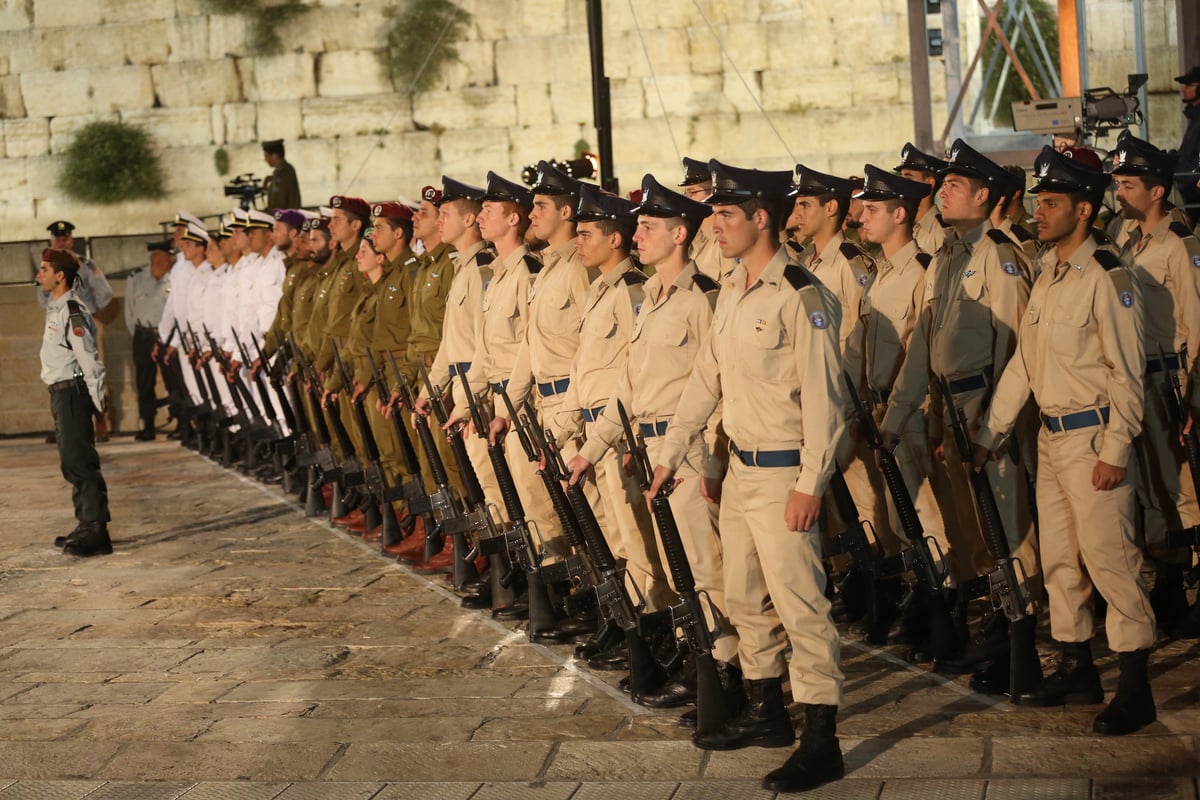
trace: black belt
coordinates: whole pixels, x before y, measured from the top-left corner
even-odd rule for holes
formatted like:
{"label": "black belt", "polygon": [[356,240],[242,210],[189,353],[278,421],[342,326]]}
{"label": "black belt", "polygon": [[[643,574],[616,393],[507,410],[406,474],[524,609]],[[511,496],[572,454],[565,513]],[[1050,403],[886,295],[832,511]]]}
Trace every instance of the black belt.
{"label": "black belt", "polygon": [[449,375],[452,377],[456,377],[461,374],[465,374],[470,370],[472,362],[457,362],[449,365]]}
{"label": "black belt", "polygon": [[80,379],[76,378],[59,381],[48,386],[49,393],[53,394],[62,391],[73,389],[82,389],[83,383]]}
{"label": "black belt", "polygon": [[649,438],[660,437],[666,434],[669,424],[669,420],[664,420],[654,423],[639,423],[640,434],[645,438]]}
{"label": "black belt", "polygon": [[604,410],[606,406],[601,406],[587,409],[581,409],[580,412],[584,421],[588,423],[594,423],[599,417]]}
{"label": "black belt", "polygon": [[1043,425],[1052,432],[1065,432],[1105,424],[1109,421],[1110,411],[1109,406],[1098,409],[1090,409],[1056,417],[1052,417],[1044,414],[1040,415]]}
{"label": "black belt", "polygon": [[566,392],[570,383],[569,377],[545,383],[537,383],[538,392],[544,397],[554,396]]}
{"label": "black belt", "polygon": [[1180,355],[1176,353],[1166,353],[1164,357],[1154,356],[1148,356],[1146,360],[1146,373],[1151,374],[1162,371],[1165,365],[1166,370],[1177,371],[1183,368],[1183,360]]}
{"label": "black belt", "polygon": [[737,447],[735,443],[730,441],[730,452],[746,466],[766,468],[793,467],[801,466],[800,450],[751,451],[744,451]]}
{"label": "black belt", "polygon": [[492,389],[495,394],[500,394],[506,391],[509,382],[506,378],[504,381],[490,384]]}
{"label": "black belt", "polygon": [[959,394],[988,387],[988,381],[987,374],[991,373],[991,368],[989,367],[977,374],[963,378],[948,381],[949,388],[952,394]]}

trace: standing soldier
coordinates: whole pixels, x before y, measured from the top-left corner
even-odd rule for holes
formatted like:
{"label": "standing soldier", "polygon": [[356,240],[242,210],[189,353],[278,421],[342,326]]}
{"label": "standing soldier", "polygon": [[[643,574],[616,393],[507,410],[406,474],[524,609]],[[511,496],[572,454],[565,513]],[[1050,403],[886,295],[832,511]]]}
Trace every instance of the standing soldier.
{"label": "standing soldier", "polygon": [[302,205],[298,180],[294,167],[286,161],[284,139],[261,142],[265,162],[274,170],[265,182],[266,196],[266,206],[268,210],[289,209],[299,209]]}
{"label": "standing soldier", "polygon": [[[691,245],[691,256],[701,273],[718,282],[728,276],[736,265],[733,259],[724,257],[713,235],[713,220],[709,218],[704,220]],[[712,179],[706,162],[684,157],[682,161],[684,172],[683,180],[679,184],[685,197],[696,202],[703,202],[712,192]]]}
{"label": "standing soldier", "polygon": [[787,747],[795,741],[795,732],[783,698],[782,677],[789,664],[784,652],[791,645],[790,669],[792,697],[805,708],[801,745],[780,768],[764,777],[763,787],[772,791],[803,791],[843,777],[844,766],[836,731],[836,713],[843,696],[838,637],[826,597],[818,521],[822,495],[834,468],[833,449],[844,431],[843,400],[845,393],[837,333],[841,321],[838,300],[804,268],[790,261],[778,238],[791,173],[730,168],[714,160],[709,163],[713,176],[714,231],[724,256],[740,260],[718,298],[711,335],[699,354],[660,453],[651,494],[671,480],[722,400],[723,425],[730,438],[730,465],[723,485],[720,515],[728,609],[739,636],[739,658],[748,683],[749,705],[714,733],[692,738],[699,748],[725,750],[754,746]]}
{"label": "standing soldier", "polygon": [[1189,227],[1172,219],[1168,198],[1176,166],[1175,156],[1125,132],[1119,137],[1112,173],[1123,218],[1135,224],[1122,250],[1123,261],[1130,266],[1142,290],[1146,364],[1144,414],[1138,458],[1139,474],[1138,493],[1143,512],[1144,535],[1148,553],[1159,565],[1151,598],[1159,626],[1170,634],[1200,635],[1197,620],[1185,620],[1187,602],[1183,579],[1192,557],[1189,549],[1167,549],[1165,532],[1200,525],[1200,516],[1191,471],[1172,415],[1168,371],[1184,385],[1200,350],[1200,300],[1197,283],[1200,247]]}
{"label": "standing soldier", "polygon": [[72,288],[81,267],[74,252],[58,249],[45,249],[37,274],[37,285],[48,297],[45,329],[41,351],[41,379],[49,388],[62,474],[73,487],[73,498],[78,526],[68,535],[56,538],[55,542],[66,554],[80,556],[104,555],[113,552],[106,525],[110,520],[106,485],[100,469],[100,460],[94,445],[93,412],[103,411],[105,399],[105,368],[99,359],[95,344],[96,327],[86,307],[73,296]]}
{"label": "standing soldier", "polygon": [[[155,342],[158,324],[162,317],[170,286],[169,273],[172,263],[170,242],[154,242],[146,245],[150,256],[150,266],[131,275],[127,283],[125,302],[125,323],[132,337],[132,354],[135,370],[140,428],[134,438],[140,442],[155,439],[154,423],[158,405],[155,389],[158,369],[154,357]],[[164,385],[172,390],[174,380],[165,361],[162,365]],[[178,408],[173,405],[172,412],[182,428]]]}
{"label": "standing soldier", "polygon": [[941,171],[946,167],[946,161],[921,152],[912,143],[906,143],[901,154],[901,164],[893,170],[908,179],[925,183],[931,187],[929,193],[921,200],[913,230],[914,237],[923,252],[935,254],[939,251],[945,239],[945,225],[935,203],[941,184]]}
{"label": "standing soldier", "polygon": [[1117,694],[1093,722],[1094,733],[1128,735],[1155,720],[1156,713],[1147,673],[1148,656],[1155,639],[1154,620],[1141,572],[1143,555],[1136,541],[1136,498],[1129,471],[1143,409],[1143,337],[1139,287],[1114,253],[1098,247],[1091,230],[1109,181],[1107,177],[1045,147],[1036,162],[1039,240],[1052,246],[1043,255],[1041,273],[1021,323],[1018,352],[1005,369],[975,440],[974,465],[980,470],[1033,396],[1040,409],[1037,488],[1040,519],[1046,531],[1041,550],[1049,599],[1052,635],[1060,651],[1059,667],[1036,688],[1012,698],[1019,705],[1097,704],[1104,699],[1099,674],[1092,661],[1093,595],[1096,590],[1108,601],[1106,628],[1109,645],[1118,655],[1120,671]]}

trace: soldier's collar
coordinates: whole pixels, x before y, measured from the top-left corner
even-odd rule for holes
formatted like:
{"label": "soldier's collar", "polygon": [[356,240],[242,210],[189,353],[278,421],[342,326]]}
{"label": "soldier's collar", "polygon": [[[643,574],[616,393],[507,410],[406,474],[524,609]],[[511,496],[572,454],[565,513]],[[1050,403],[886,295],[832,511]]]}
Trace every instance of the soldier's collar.
{"label": "soldier's collar", "polygon": [[837,232],[818,255],[820,265],[832,263],[838,254],[841,246],[846,240],[843,233]]}
{"label": "soldier's collar", "polygon": [[622,275],[634,268],[631,257],[625,257],[617,266],[607,273],[602,273],[600,279],[610,287],[614,286],[619,282]]}

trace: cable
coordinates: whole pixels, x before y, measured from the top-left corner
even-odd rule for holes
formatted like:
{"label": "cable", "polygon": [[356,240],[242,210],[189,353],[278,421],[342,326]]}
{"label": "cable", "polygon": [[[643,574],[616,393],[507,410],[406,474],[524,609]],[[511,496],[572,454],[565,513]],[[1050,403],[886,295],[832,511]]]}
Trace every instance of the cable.
{"label": "cable", "polygon": [[628,0],[633,20],[650,73],[662,110],[664,120],[675,151],[677,160],[682,160],[682,155],[673,131],[660,87],[646,42],[638,19],[633,0]]}
{"label": "cable", "polygon": [[[429,50],[409,85],[408,90],[404,93],[404,97],[411,97],[414,88],[427,67],[433,54],[437,49],[454,20],[454,14],[448,14],[445,24]],[[383,129],[384,133],[378,134],[375,144],[368,151],[366,156],[358,169],[350,180],[342,194],[346,194],[361,175],[370,159],[380,147],[384,137],[391,128],[396,118],[404,107],[400,106],[394,111]]]}
{"label": "cable", "polygon": [[797,159],[771,118],[762,105],[754,91],[744,77],[726,48],[724,43],[697,0],[691,1],[717,42],[723,56],[729,63],[774,134],[779,140],[793,162]]}

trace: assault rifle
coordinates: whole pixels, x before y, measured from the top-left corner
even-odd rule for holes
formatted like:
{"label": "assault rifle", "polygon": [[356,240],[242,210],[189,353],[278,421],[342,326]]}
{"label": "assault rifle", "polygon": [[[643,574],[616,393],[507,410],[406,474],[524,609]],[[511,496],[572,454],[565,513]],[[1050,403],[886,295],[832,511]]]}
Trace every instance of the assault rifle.
{"label": "assault rifle", "polygon": [[[1200,439],[1195,428],[1184,434],[1188,417],[1188,406],[1175,370],[1169,369],[1165,353],[1159,348],[1160,362],[1165,379],[1165,390],[1159,389],[1163,394],[1163,400],[1182,441],[1189,466],[1194,491],[1200,491]],[[1169,530],[1166,535],[1166,545],[1171,548],[1193,547],[1200,544],[1200,525],[1177,530]]]}

